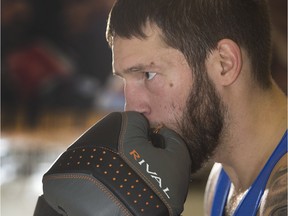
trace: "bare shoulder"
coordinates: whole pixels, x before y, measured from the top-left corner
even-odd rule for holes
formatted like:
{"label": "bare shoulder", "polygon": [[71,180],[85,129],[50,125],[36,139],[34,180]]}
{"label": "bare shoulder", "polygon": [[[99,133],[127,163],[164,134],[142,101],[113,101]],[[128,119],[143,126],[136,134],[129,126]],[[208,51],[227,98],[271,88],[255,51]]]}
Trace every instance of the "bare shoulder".
{"label": "bare shoulder", "polygon": [[206,186],[204,200],[204,213],[206,216],[210,215],[210,213],[214,196],[216,184],[222,167],[221,164],[217,163],[215,163],[210,173]]}
{"label": "bare shoulder", "polygon": [[260,216],[287,216],[287,161],[287,153],[286,153],[277,164],[274,168],[270,176],[263,196],[261,202],[259,213]]}

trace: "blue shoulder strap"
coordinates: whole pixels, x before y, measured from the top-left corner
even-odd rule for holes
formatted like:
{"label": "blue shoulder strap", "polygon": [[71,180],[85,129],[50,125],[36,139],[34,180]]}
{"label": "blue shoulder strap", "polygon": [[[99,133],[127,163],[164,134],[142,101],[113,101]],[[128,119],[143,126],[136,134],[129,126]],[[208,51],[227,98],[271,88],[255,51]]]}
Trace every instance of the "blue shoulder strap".
{"label": "blue shoulder strap", "polygon": [[[257,178],[251,186],[245,196],[240,203],[234,213],[234,216],[251,215],[251,216],[256,215],[259,205],[262,196],[266,187],[267,182],[274,167],[277,163],[283,156],[283,155],[287,153],[287,131],[286,131],[279,144],[272,154],[271,156],[260,173]],[[222,216],[224,212],[227,199],[230,188],[231,183],[229,178],[225,171],[222,169],[219,176],[217,184],[212,207],[211,212],[211,216]]]}
{"label": "blue shoulder strap", "polygon": [[215,191],[213,203],[211,211],[211,216],[222,216],[224,212],[225,206],[230,188],[231,183],[229,178],[223,168],[222,168],[221,172],[220,172],[216,186],[216,191]]}

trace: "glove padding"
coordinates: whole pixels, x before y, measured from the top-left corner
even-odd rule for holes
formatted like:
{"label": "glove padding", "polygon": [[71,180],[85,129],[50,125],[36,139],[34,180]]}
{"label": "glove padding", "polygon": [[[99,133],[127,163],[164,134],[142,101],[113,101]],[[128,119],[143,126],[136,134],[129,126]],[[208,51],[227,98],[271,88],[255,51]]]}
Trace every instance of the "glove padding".
{"label": "glove padding", "polygon": [[[174,131],[162,127],[157,134],[150,132],[149,124],[145,117],[139,113],[133,112],[124,112],[122,113],[111,113],[102,119],[86,132],[60,156],[43,178],[43,195],[38,201],[34,216],[62,215],[73,216],[96,216],[132,215],[155,216],[180,215],[187,195],[190,177],[191,159],[185,143]],[[40,199],[48,205],[55,214],[41,211]]]}

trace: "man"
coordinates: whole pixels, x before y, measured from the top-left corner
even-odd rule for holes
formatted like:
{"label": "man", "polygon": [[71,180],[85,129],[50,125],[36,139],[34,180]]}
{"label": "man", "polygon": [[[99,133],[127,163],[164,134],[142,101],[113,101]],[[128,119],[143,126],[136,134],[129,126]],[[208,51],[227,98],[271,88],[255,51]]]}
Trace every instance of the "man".
{"label": "man", "polygon": [[107,28],[107,39],[113,51],[113,73],[123,78],[125,86],[126,109],[142,113],[149,121],[152,127],[164,125],[178,132],[186,140],[192,159],[192,170],[196,171],[210,158],[216,162],[208,180],[205,199],[205,215],[287,215],[287,136],[287,116],[286,97],[271,78],[270,65],[271,46],[269,17],[266,2],[256,0],[117,0],[111,12]]}

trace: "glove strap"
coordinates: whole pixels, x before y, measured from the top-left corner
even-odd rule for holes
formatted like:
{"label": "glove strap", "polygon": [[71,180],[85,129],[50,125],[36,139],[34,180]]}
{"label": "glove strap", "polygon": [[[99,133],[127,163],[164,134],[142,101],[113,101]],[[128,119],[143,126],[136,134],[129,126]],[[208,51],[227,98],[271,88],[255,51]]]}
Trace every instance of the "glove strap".
{"label": "glove strap", "polygon": [[54,210],[47,202],[44,198],[43,195],[39,197],[37,202],[35,210],[33,216],[63,216],[61,215]]}

